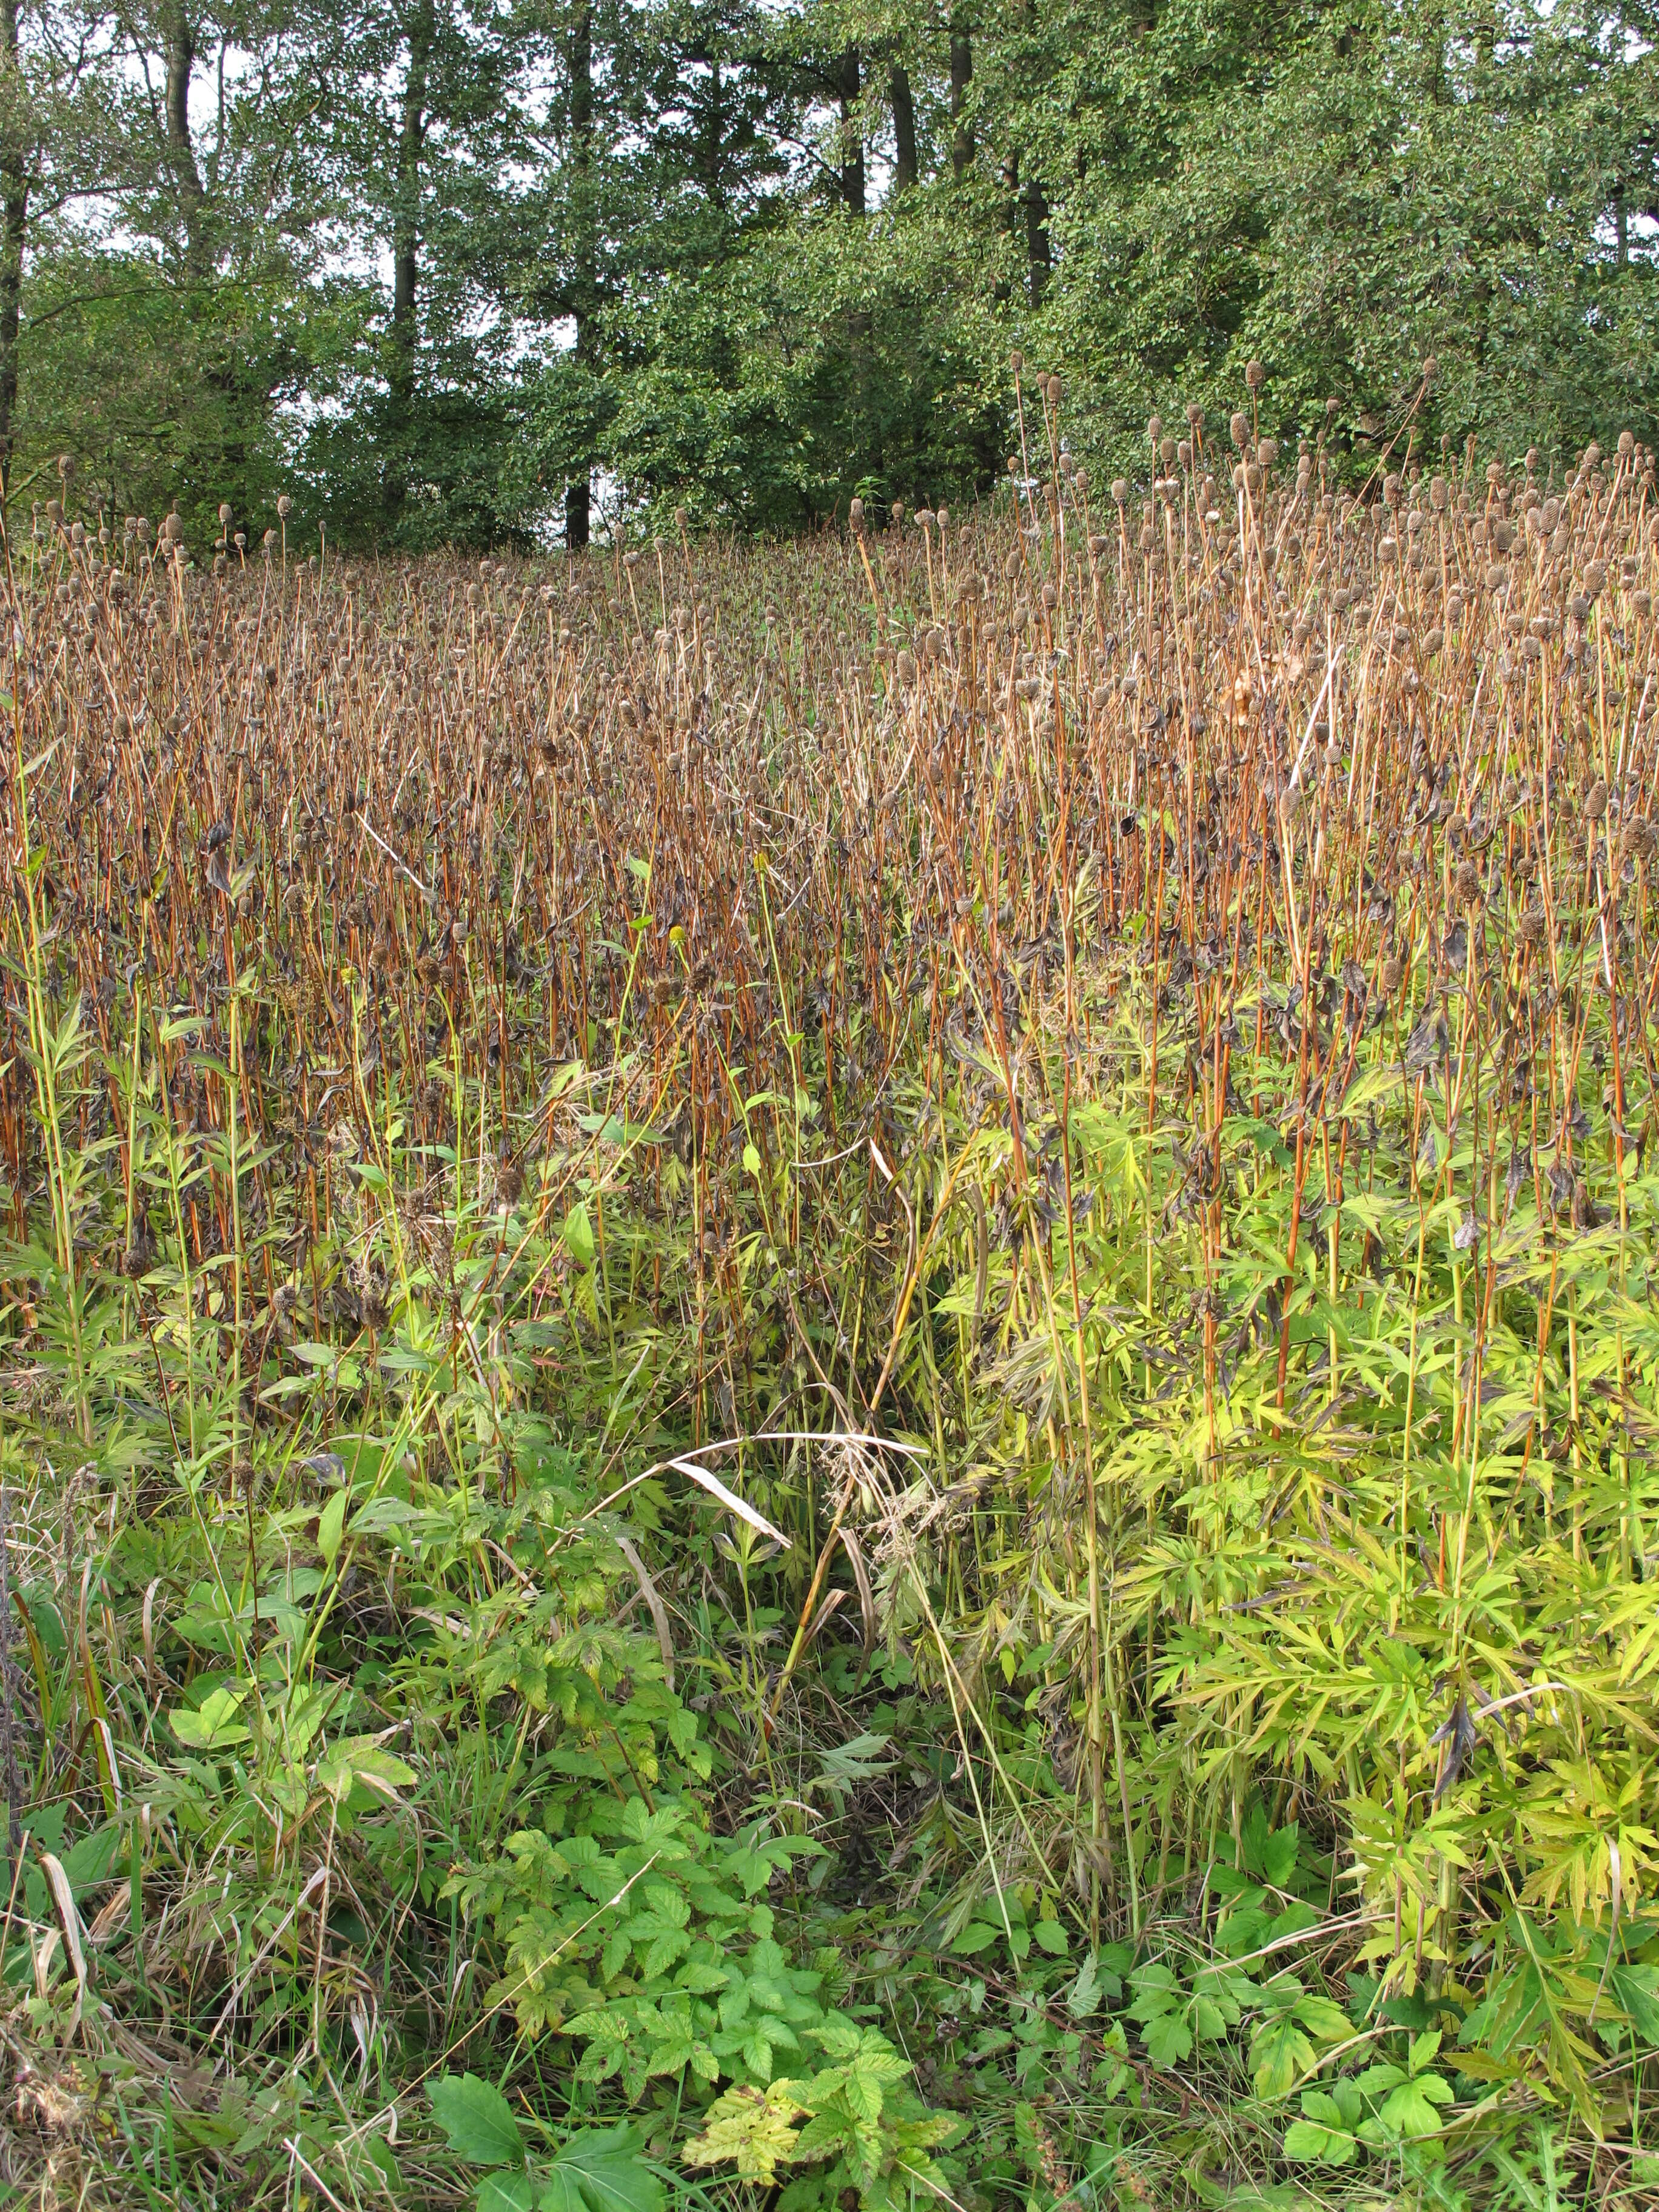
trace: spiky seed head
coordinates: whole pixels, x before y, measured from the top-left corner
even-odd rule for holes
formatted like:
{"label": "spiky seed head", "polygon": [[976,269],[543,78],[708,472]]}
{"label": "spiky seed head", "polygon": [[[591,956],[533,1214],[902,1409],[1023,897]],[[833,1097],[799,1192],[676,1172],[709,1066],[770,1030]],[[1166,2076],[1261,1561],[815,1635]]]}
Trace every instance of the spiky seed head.
{"label": "spiky seed head", "polygon": [[292,503],[290,496],[285,493],[278,496],[276,503],[276,509],[279,518],[286,520],[292,511]]}
{"label": "spiky seed head", "polygon": [[1270,436],[1261,440],[1257,445],[1255,457],[1258,465],[1264,471],[1270,470],[1277,461],[1279,449],[1277,441]]}
{"label": "spiky seed head", "polygon": [[1164,425],[1160,416],[1155,413],[1149,418],[1147,428],[1147,434],[1149,441],[1156,445],[1162,436]]}
{"label": "spiky seed head", "polygon": [[849,520],[851,526],[855,532],[862,532],[865,518],[864,504],[860,496],[854,495],[849,507]]}
{"label": "spiky seed head", "polygon": [[1010,367],[1012,373],[1018,377],[1024,368],[1024,355],[1018,348],[1010,352]]}
{"label": "spiky seed head", "polygon": [[1430,499],[1431,506],[1437,513],[1444,513],[1448,507],[1449,494],[1447,481],[1443,476],[1437,474],[1431,478],[1430,487]]}
{"label": "spiky seed head", "polygon": [[1622,459],[1628,459],[1633,455],[1635,449],[1635,442],[1632,433],[1627,429],[1620,432],[1618,441],[1618,453]]}
{"label": "spiky seed head", "polygon": [[1063,398],[1063,386],[1061,378],[1057,373],[1049,376],[1047,380],[1047,396],[1050,404],[1057,409],[1061,404]]}
{"label": "spiky seed head", "polygon": [[233,512],[231,505],[228,502],[222,502],[218,508],[218,519],[222,527],[228,527],[232,519]]}
{"label": "spiky seed head", "polygon": [[1232,416],[1230,426],[1231,432],[1235,446],[1242,451],[1249,439],[1250,428],[1249,419],[1242,411],[1236,411]]}
{"label": "spiky seed head", "polygon": [[1599,821],[1605,816],[1607,805],[1607,788],[1604,781],[1599,777],[1593,781],[1585,796],[1583,811],[1586,819],[1592,822]]}
{"label": "spiky seed head", "polygon": [[1266,383],[1266,371],[1262,364],[1258,359],[1252,359],[1247,363],[1245,370],[1245,380],[1248,388],[1254,393],[1259,392]]}
{"label": "spiky seed head", "polygon": [[1186,409],[1186,418],[1190,428],[1195,434],[1202,428],[1205,420],[1205,411],[1201,405],[1194,402],[1188,404]]}
{"label": "spiky seed head", "polygon": [[1115,505],[1121,509],[1125,507],[1128,496],[1129,488],[1126,479],[1120,477],[1114,479],[1111,487],[1111,496]]}
{"label": "spiky seed head", "polygon": [[1326,403],[1326,411],[1328,421],[1334,421],[1340,410],[1340,403],[1336,396],[1328,397]]}

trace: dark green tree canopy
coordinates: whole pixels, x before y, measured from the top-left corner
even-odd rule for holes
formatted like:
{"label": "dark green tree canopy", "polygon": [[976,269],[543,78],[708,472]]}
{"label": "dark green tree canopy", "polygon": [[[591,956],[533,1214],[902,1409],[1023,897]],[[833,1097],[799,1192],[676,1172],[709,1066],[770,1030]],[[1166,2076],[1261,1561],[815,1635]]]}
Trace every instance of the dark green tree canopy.
{"label": "dark green tree canopy", "polygon": [[1359,472],[1401,441],[1564,451],[1599,431],[1656,434],[1655,317],[1659,166],[1651,24],[1635,9],[1369,0],[1338,10],[1298,0],[1001,0],[944,9],[858,0],[149,0],[134,13],[83,0],[0,6],[0,447],[14,503],[68,450],[88,497],[111,510],[264,511],[280,485],[338,542],[528,544],[689,508],[698,520],[767,531],[808,526],[866,494],[929,499],[981,493],[999,476],[1012,435],[1010,349],[1066,372],[1077,457],[1144,475],[1148,416],[1231,409],[1250,359],[1266,366],[1263,406],[1277,428],[1320,427]]}

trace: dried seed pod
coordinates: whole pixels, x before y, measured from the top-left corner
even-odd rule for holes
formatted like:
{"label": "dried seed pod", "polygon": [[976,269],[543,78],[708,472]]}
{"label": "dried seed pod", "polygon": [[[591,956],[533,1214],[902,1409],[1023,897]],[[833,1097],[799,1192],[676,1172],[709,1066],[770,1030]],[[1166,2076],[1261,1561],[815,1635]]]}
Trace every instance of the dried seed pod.
{"label": "dried seed pod", "polygon": [[1607,788],[1605,781],[1599,777],[1593,781],[1585,796],[1583,803],[1583,815],[1588,821],[1597,822],[1606,815],[1607,805]]}

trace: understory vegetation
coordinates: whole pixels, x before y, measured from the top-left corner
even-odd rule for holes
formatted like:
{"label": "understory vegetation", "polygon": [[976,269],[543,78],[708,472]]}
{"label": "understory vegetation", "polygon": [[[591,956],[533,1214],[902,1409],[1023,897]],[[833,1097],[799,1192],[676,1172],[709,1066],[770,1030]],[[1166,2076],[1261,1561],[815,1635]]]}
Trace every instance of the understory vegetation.
{"label": "understory vegetation", "polygon": [[1297,445],[1261,437],[1256,410],[1149,425],[1140,483],[1091,482],[1064,447],[1062,388],[1014,362],[1018,449],[998,494],[970,512],[852,507],[848,530],[774,549],[689,533],[568,557],[350,566],[226,538],[191,561],[176,518],[101,527],[74,487],[7,550],[4,996],[0,1022],[0,1685],[6,1818],[0,2174],[19,2204],[647,2212],[708,2207],[1640,2206],[1659,2188],[1656,1164],[1653,456],[1628,434],[1560,470],[1401,441],[1356,497],[1326,467],[1322,413]]}

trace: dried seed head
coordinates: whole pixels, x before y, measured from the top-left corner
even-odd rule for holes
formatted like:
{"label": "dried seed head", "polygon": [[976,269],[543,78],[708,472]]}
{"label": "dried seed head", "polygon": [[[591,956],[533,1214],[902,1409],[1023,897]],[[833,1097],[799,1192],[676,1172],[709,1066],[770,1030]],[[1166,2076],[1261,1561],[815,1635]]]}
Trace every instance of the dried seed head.
{"label": "dried seed head", "polygon": [[276,502],[276,511],[279,517],[285,520],[292,511],[292,503],[290,496],[285,493],[278,496]]}
{"label": "dried seed head", "polygon": [[1205,422],[1205,410],[1200,405],[1194,402],[1188,404],[1186,409],[1186,418],[1191,429],[1195,434],[1200,430]]}
{"label": "dried seed head", "polygon": [[1115,478],[1111,485],[1111,496],[1116,506],[1122,509],[1128,497],[1129,487],[1125,478],[1120,477]]}
{"label": "dried seed head", "polygon": [[1437,513],[1445,513],[1449,504],[1449,489],[1445,477],[1437,474],[1431,478],[1430,487],[1430,496],[1431,505]]}
{"label": "dried seed head", "polygon": [[1245,370],[1245,380],[1248,388],[1254,393],[1259,392],[1266,383],[1266,369],[1259,360],[1252,359],[1247,363]]}
{"label": "dried seed head", "polygon": [[1586,819],[1592,822],[1599,821],[1606,815],[1607,805],[1607,788],[1604,781],[1598,777],[1591,784],[1585,796],[1583,811]]}
{"label": "dried seed head", "polygon": [[1024,368],[1024,355],[1018,348],[1010,352],[1010,367],[1012,373],[1018,377]]}
{"label": "dried seed head", "polygon": [[1618,453],[1622,459],[1629,459],[1635,451],[1635,443],[1632,433],[1626,429],[1620,433],[1618,439]]}
{"label": "dried seed head", "polygon": [[861,532],[864,524],[865,515],[864,504],[860,496],[854,495],[849,506],[849,523],[854,532]]}
{"label": "dried seed head", "polygon": [[1063,400],[1063,386],[1061,378],[1057,373],[1048,377],[1046,387],[1047,397],[1050,404],[1057,409]]}
{"label": "dried seed head", "polygon": [[1147,428],[1147,435],[1150,442],[1156,445],[1163,434],[1163,424],[1161,416],[1155,413],[1149,418]]}
{"label": "dried seed head", "polygon": [[901,650],[897,655],[896,664],[896,672],[899,683],[907,688],[915,684],[917,675],[917,665],[915,656],[908,650]]}
{"label": "dried seed head", "polygon": [[1522,915],[1516,926],[1518,935],[1524,945],[1535,945],[1543,942],[1547,932],[1547,916],[1541,906],[1535,903],[1529,906]]}
{"label": "dried seed head", "polygon": [[1261,440],[1256,447],[1255,458],[1258,465],[1264,471],[1270,470],[1274,465],[1278,457],[1278,441],[1270,436]]}
{"label": "dried seed head", "polygon": [[1473,860],[1465,859],[1455,870],[1455,883],[1457,896],[1466,905],[1473,905],[1478,902],[1482,895],[1484,885],[1480,868]]}
{"label": "dried seed head", "polygon": [[1230,427],[1234,443],[1242,452],[1250,437],[1250,428],[1249,418],[1241,411],[1236,411],[1232,416]]}
{"label": "dried seed head", "polygon": [[1397,952],[1388,955],[1383,963],[1381,972],[1381,980],[1384,995],[1391,999],[1397,994],[1404,979],[1405,963],[1401,957]]}
{"label": "dried seed head", "polygon": [[222,526],[228,527],[232,519],[233,512],[231,505],[228,502],[221,502],[218,510],[218,519]]}

